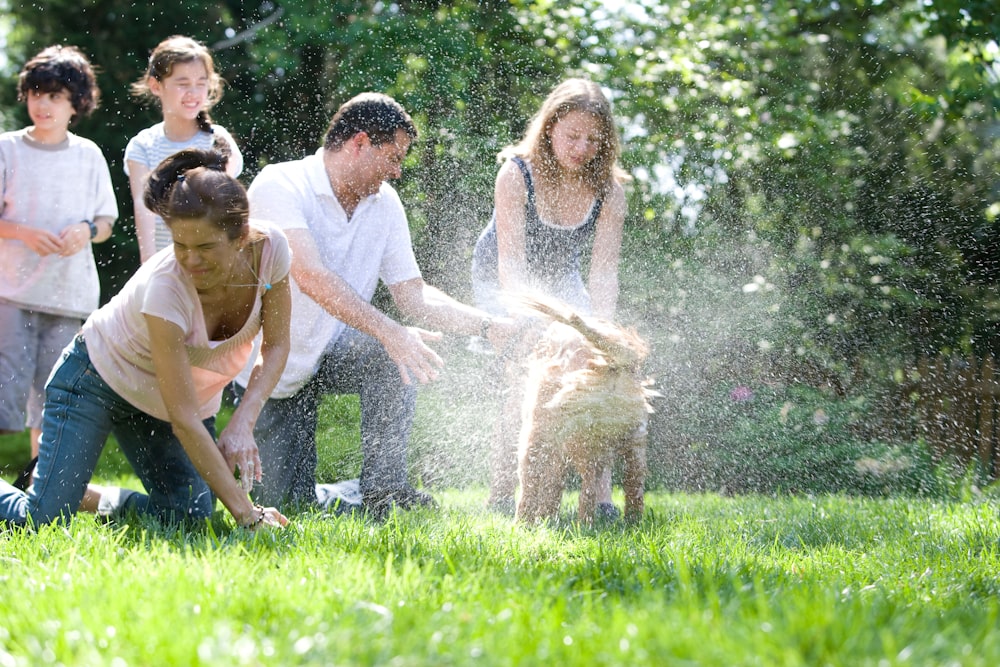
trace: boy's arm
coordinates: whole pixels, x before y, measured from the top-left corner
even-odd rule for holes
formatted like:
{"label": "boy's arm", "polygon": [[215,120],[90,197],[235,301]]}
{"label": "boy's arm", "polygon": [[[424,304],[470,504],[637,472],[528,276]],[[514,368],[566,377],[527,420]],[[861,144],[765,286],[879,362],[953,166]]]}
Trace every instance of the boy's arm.
{"label": "boy's arm", "polygon": [[102,243],[111,236],[114,218],[110,216],[98,216],[92,221],[97,234],[91,238],[92,229],[90,222],[84,220],[69,225],[60,232],[59,236],[61,247],[58,253],[64,257],[70,256],[88,247],[92,243]]}
{"label": "boy's arm", "polygon": [[93,243],[102,243],[110,238],[112,234],[115,218],[110,216],[98,216],[93,220],[97,228],[97,235],[90,241]]}
{"label": "boy's arm", "polygon": [[48,231],[32,227],[7,220],[0,219],[0,239],[7,239],[20,241],[37,254],[41,256],[46,256],[50,254],[61,252],[63,244],[61,237]]}

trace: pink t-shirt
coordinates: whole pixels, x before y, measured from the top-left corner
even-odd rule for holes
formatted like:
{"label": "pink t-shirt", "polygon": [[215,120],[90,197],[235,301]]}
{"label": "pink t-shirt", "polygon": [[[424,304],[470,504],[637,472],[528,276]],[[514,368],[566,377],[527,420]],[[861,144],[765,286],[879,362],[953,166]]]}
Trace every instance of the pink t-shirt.
{"label": "pink t-shirt", "polygon": [[154,315],[177,325],[183,330],[199,407],[199,419],[205,419],[216,414],[220,408],[222,391],[248,362],[254,338],[261,328],[262,297],[269,285],[284,279],[289,274],[291,259],[288,244],[283,232],[269,223],[253,220],[250,225],[265,235],[259,273],[260,283],[252,311],[242,329],[226,341],[209,341],[200,303],[194,285],[176,261],[172,247],[165,248],[143,264],[117,295],[89,317],[82,329],[91,361],[110,387],[135,407],[161,420],[168,420],[168,414],[160,392],[151,356],[149,334],[144,315]]}

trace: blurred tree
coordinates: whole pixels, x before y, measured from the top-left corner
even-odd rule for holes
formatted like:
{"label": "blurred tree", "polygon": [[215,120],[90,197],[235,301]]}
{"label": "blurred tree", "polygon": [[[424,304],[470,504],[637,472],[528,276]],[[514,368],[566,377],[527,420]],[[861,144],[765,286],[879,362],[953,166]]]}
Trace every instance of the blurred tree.
{"label": "blurred tree", "polygon": [[[888,0],[806,3],[784,0],[751,5],[730,0],[693,0],[689,3],[495,0],[402,0],[389,4],[342,0],[265,0],[247,3],[180,0],[168,8],[116,0],[54,1],[13,6],[8,55],[15,62],[52,41],[77,43],[101,66],[106,108],[78,129],[103,145],[116,173],[125,219],[103,259],[109,295],[135,265],[121,155],[127,139],[157,117],[128,98],[127,85],[140,74],[151,46],[170,33],[186,33],[211,45],[230,89],[214,115],[236,135],[247,157],[246,182],[268,161],[296,158],[316,148],[333,109],[358,91],[376,89],[396,96],[414,115],[422,133],[399,185],[410,212],[420,259],[429,279],[463,296],[472,239],[489,214],[496,152],[519,134],[540,98],[560,77],[584,73],[611,91],[626,140],[624,163],[638,177],[631,191],[630,251],[661,261],[670,256],[704,264],[736,290],[759,274],[775,289],[759,316],[736,332],[740,338],[764,338],[787,364],[815,368],[848,383],[861,355],[891,360],[924,351],[991,347],[996,344],[998,258],[998,111],[997,18],[990,2]],[[682,302],[666,280],[653,280],[655,289],[632,290],[629,299],[658,318]],[[637,261],[625,267],[631,281],[649,281],[649,272]],[[12,84],[3,89],[3,108],[11,108]]]}
{"label": "blurred tree", "polygon": [[[143,109],[128,95],[128,85],[142,73],[150,49],[165,36],[185,33],[210,45],[229,90],[212,114],[235,135],[246,156],[245,183],[267,162],[297,158],[318,148],[329,117],[341,103],[360,91],[379,90],[395,96],[413,115],[423,136],[411,155],[399,186],[407,202],[421,263],[430,280],[461,294],[467,282],[469,248],[491,205],[495,155],[523,126],[527,112],[573,61],[573,50],[550,59],[537,47],[549,40],[518,19],[531,8],[520,2],[466,0],[449,3],[413,0],[391,4],[344,1],[294,0],[255,3],[182,0],[167,8],[121,0],[89,0],[81,3],[55,0],[44,5],[20,4],[12,10],[15,28],[9,37],[11,60],[19,60],[45,45],[57,42],[78,44],[103,68],[104,109],[77,130],[102,145],[114,172],[124,215],[113,244],[101,252],[105,298],[112,295],[137,264],[127,185],[120,166],[125,144],[138,130],[158,120],[155,109]],[[13,104],[9,89],[1,99],[5,107]]]}
{"label": "blurred tree", "polygon": [[626,158],[636,174],[649,239],[693,260],[713,266],[737,289],[747,283],[747,300],[762,300],[750,280],[763,273],[785,298],[760,301],[769,309],[751,331],[733,331],[734,336],[766,344],[771,362],[782,357],[794,377],[810,366],[844,386],[862,364],[879,359],[882,375],[915,353],[997,348],[995,291],[1000,274],[995,223],[1000,187],[996,167],[1000,153],[996,16],[991,3],[844,2],[807,4],[781,0],[757,5],[713,0],[685,3],[631,3],[617,16],[595,16],[606,32],[584,58],[600,66],[602,80],[625,93],[617,105],[634,135]]}

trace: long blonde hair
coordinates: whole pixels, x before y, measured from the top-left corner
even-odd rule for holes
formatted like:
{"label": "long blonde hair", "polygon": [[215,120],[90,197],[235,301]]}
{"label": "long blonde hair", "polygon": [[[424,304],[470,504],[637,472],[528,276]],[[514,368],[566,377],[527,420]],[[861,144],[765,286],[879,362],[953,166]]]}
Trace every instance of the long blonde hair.
{"label": "long blonde hair", "polygon": [[589,80],[581,78],[570,78],[557,85],[545,99],[537,113],[533,116],[521,141],[503,149],[497,157],[501,162],[516,155],[530,161],[538,178],[550,182],[559,178],[559,166],[552,149],[551,132],[556,123],[570,112],[578,111],[593,114],[600,126],[601,140],[597,153],[587,167],[585,179],[598,197],[606,194],[612,182],[628,181],[628,176],[618,164],[620,145],[609,101],[598,85]]}

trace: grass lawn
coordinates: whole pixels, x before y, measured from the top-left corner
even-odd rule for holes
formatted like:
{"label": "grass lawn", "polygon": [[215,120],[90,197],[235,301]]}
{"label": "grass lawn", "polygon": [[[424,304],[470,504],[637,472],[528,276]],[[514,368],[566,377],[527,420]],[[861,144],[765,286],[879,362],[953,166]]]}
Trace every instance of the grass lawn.
{"label": "grass lawn", "polygon": [[[104,526],[85,516],[66,526],[46,526],[37,533],[0,532],[0,667],[23,665],[652,665],[787,666],[1000,665],[1000,524],[996,497],[972,496],[964,503],[926,500],[689,495],[650,490],[643,523],[586,529],[572,523],[570,493],[560,522],[527,528],[483,510],[485,442],[493,416],[486,396],[475,410],[449,395],[422,395],[414,432],[415,475],[432,486],[442,509],[399,514],[380,524],[360,517],[333,518],[316,513],[298,514],[285,532],[251,534],[235,528],[223,510],[204,528],[170,527],[144,519]],[[320,416],[321,480],[358,474],[356,403],[349,398],[325,402]],[[8,480],[28,458],[25,436],[0,436],[0,473]],[[138,485],[115,446],[106,450],[95,477],[98,482]],[[447,382],[463,400],[478,396],[475,373],[458,373]]]}
{"label": "grass lawn", "polygon": [[640,525],[582,529],[568,515],[555,524],[528,529],[482,510],[485,490],[437,490],[442,509],[398,515],[381,524],[360,518],[333,518],[311,513],[298,515],[285,532],[253,534],[234,529],[221,511],[207,528],[182,529],[139,520],[125,525],[100,525],[87,517],[31,535],[13,531],[0,536],[0,665],[466,665],[1000,665],[1000,565],[997,508],[991,501],[952,504],[900,499],[726,497],[650,493],[648,515]]}

